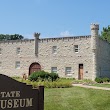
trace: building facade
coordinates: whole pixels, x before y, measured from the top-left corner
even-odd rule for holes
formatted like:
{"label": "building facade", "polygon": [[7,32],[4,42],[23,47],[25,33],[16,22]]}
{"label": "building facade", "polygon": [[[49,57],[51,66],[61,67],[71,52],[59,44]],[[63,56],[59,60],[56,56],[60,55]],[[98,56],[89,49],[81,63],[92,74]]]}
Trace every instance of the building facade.
{"label": "building facade", "polygon": [[25,40],[4,41],[0,41],[0,74],[4,74],[10,76],[18,76],[23,77],[21,76],[25,73],[28,77],[32,72],[42,70],[49,72],[54,72],[58,73],[60,77],[67,77],[79,79],[90,79],[94,80],[97,77],[110,77],[110,44],[100,38],[98,33],[99,29],[99,25],[97,24],[91,24],[91,35],[85,36],[68,37],[52,38],[47,38],[41,39],[39,38],[40,34],[39,33],[35,33],[34,35],[35,39]]}

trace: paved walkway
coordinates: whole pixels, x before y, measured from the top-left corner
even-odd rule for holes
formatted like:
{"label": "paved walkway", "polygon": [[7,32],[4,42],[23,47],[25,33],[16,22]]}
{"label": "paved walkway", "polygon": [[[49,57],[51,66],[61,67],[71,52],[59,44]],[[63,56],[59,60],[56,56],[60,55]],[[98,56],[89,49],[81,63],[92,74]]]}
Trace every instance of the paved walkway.
{"label": "paved walkway", "polygon": [[80,87],[89,88],[97,89],[106,90],[110,90],[110,88],[102,87],[91,86],[87,85],[79,84],[73,84],[71,85]]}

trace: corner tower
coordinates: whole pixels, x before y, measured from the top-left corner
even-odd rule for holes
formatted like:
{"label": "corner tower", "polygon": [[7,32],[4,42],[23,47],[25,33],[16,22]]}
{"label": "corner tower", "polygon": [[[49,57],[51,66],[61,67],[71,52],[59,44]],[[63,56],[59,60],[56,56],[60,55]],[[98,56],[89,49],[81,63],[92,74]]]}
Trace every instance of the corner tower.
{"label": "corner tower", "polygon": [[92,80],[93,80],[97,77],[98,69],[98,64],[97,60],[98,52],[98,43],[99,29],[99,24],[91,24],[90,28],[91,26],[91,45],[93,57],[93,67]]}

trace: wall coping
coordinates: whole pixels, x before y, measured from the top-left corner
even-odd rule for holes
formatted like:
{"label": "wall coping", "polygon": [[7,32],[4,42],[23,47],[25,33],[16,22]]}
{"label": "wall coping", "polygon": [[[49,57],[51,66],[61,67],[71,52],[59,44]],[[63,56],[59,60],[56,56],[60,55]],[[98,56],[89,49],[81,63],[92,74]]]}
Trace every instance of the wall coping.
{"label": "wall coping", "polygon": [[[67,40],[71,39],[75,39],[86,38],[90,38],[91,36],[92,35],[87,35],[85,36],[74,36],[66,37],[62,37],[48,38],[43,38],[39,39],[39,41],[43,41],[48,40],[46,41],[50,40],[48,41],[53,40],[51,41],[55,40],[59,40],[63,39],[64,40],[69,39]],[[33,39],[24,39],[22,40],[6,40],[0,41],[0,43],[15,43],[22,42],[20,43],[24,42],[27,43],[25,42],[30,42],[35,40]]]}

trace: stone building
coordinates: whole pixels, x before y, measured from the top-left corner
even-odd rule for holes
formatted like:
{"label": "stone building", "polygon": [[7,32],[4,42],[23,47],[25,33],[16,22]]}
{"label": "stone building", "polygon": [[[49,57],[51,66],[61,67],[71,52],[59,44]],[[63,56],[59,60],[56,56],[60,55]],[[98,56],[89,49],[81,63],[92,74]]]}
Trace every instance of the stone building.
{"label": "stone building", "polygon": [[85,36],[62,37],[58,38],[45,38],[41,39],[39,38],[40,34],[39,33],[35,33],[34,35],[35,39],[25,40],[2,41],[0,43],[0,72],[1,74],[5,74],[9,76],[21,76],[25,73],[28,77],[32,72],[42,70],[49,72],[54,72],[58,73],[60,77],[67,77],[79,79],[90,79],[94,80],[97,77],[110,77],[110,44],[100,38],[98,33],[99,29],[99,25],[97,24],[91,24],[91,35]]}

